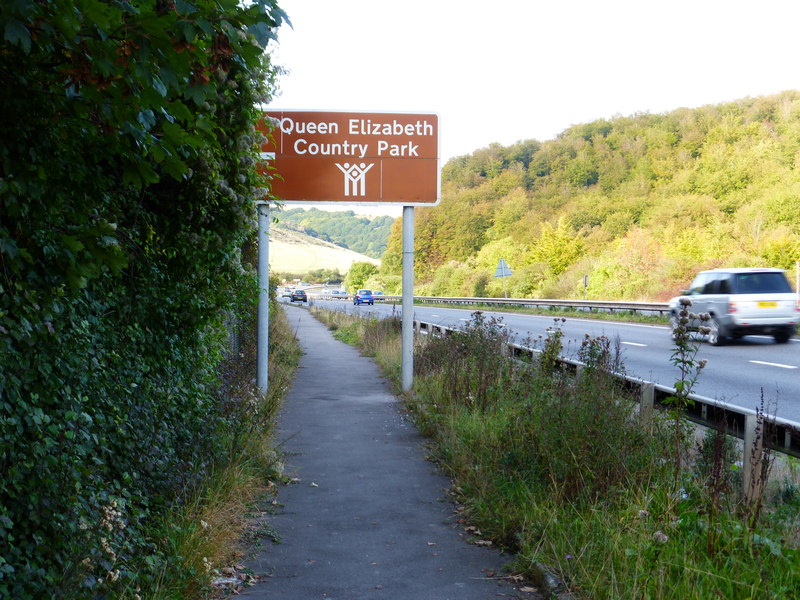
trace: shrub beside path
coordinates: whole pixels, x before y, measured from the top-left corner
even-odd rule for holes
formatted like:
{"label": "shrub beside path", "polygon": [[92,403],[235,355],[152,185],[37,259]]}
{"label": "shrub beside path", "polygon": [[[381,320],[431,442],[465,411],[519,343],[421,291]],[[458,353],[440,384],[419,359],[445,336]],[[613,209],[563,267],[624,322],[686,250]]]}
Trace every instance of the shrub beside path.
{"label": "shrub beside path", "polygon": [[329,330],[302,308],[286,308],[305,353],[279,418],[277,437],[285,454],[285,475],[294,482],[280,489],[278,513],[267,517],[267,524],[279,542],[264,542],[268,545],[246,565],[263,578],[259,584],[240,593],[239,597],[261,600],[323,599],[330,600],[485,600],[495,598],[538,598],[517,586],[502,568],[512,558],[493,548],[472,544],[446,492],[451,482],[425,459],[424,441],[407,417],[376,364],[356,349],[334,339]]}

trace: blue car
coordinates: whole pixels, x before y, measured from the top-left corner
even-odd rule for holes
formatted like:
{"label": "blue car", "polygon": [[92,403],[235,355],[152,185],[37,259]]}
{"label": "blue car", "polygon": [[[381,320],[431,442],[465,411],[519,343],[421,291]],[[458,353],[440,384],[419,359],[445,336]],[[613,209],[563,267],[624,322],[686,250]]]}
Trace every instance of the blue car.
{"label": "blue car", "polygon": [[367,289],[359,289],[354,297],[354,305],[358,305],[365,304],[374,305],[374,299],[371,290]]}

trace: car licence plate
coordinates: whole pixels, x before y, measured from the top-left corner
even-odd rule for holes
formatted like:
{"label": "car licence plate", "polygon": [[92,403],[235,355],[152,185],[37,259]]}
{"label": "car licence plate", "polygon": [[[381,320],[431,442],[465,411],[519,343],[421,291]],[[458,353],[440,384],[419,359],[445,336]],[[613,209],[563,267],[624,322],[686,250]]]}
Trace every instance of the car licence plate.
{"label": "car licence plate", "polygon": [[758,308],[777,308],[778,304],[776,301],[759,301],[757,304]]}

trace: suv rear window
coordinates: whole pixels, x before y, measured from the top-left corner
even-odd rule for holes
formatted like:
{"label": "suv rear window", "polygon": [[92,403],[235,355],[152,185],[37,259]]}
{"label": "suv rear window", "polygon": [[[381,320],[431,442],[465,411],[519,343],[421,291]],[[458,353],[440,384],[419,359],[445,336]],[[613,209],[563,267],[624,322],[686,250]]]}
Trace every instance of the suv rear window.
{"label": "suv rear window", "polygon": [[764,272],[760,273],[740,273],[736,274],[734,288],[731,293],[740,294],[781,293],[791,293],[792,291],[788,281],[784,274],[780,272]]}

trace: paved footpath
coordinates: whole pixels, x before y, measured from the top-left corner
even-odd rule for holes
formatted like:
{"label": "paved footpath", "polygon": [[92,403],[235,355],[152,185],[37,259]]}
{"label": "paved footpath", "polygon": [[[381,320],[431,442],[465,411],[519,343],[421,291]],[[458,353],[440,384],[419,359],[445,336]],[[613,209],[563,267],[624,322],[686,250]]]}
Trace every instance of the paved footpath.
{"label": "paved footpath", "polygon": [[286,307],[288,317],[299,338],[305,353],[280,415],[277,437],[287,455],[285,475],[300,480],[281,489],[278,498],[282,508],[268,519],[281,543],[266,542],[267,547],[247,565],[264,580],[237,596],[260,600],[482,600],[498,598],[534,598],[517,590],[502,568],[512,558],[491,548],[467,544],[468,534],[458,525],[454,507],[445,494],[451,482],[425,459],[424,441],[405,415],[373,360],[360,355],[358,350],[334,339],[331,333],[304,309]]}

